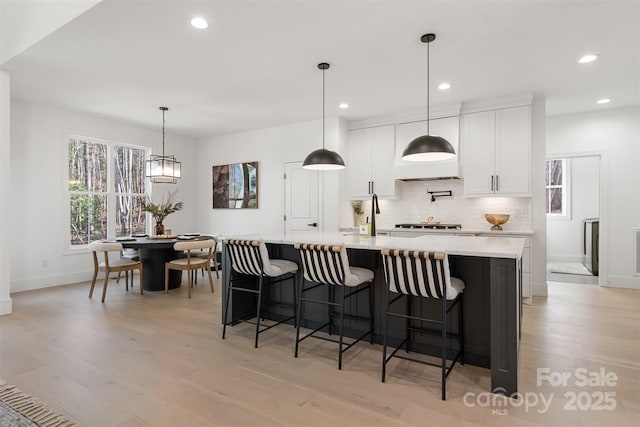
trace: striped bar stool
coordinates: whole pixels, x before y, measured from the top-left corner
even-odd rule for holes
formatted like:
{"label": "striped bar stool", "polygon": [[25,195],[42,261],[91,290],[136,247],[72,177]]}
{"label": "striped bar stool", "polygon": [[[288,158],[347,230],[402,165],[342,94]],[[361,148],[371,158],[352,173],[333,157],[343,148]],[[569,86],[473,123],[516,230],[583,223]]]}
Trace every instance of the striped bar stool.
{"label": "striped bar stool", "polygon": [[[229,311],[229,302],[233,291],[237,291],[257,294],[257,301],[255,343],[257,349],[259,334],[289,320],[294,320],[294,327],[296,318],[296,292],[295,279],[298,269],[298,265],[292,261],[277,259],[270,259],[264,240],[239,240],[225,239],[224,242],[227,253],[231,261],[232,270],[229,275],[230,279],[227,287],[225,311],[222,339],[225,339],[227,325],[230,324],[228,317]],[[264,278],[268,284],[280,283],[286,280],[292,279],[293,307],[293,315],[261,329],[260,324],[264,317],[261,307],[263,303],[264,295],[263,288]],[[256,276],[258,280],[257,288],[254,289],[236,285],[237,282],[246,281],[247,276]],[[235,319],[234,321],[242,321],[252,323],[241,319]]]}
{"label": "striped bar stool", "polygon": [[[462,293],[465,287],[464,282],[457,278],[450,276],[449,264],[447,254],[438,252],[434,253],[427,252],[392,249],[383,249],[382,254],[387,284],[383,349],[382,382],[385,382],[386,366],[390,359],[395,357],[442,368],[441,386],[442,400],[446,400],[446,380],[453,367],[458,360],[464,365],[464,355]],[[410,350],[410,332],[417,332],[435,333],[441,336],[441,363],[433,363],[402,355],[397,354],[398,350],[404,345],[408,354]],[[437,299],[441,300],[441,315],[437,318],[426,318],[413,315],[412,305],[414,297]],[[397,317],[406,319],[406,333],[405,338],[387,358],[387,347],[389,324],[390,317]],[[459,329],[457,335],[447,334],[447,315],[452,308],[458,304],[458,319]],[[447,336],[458,338],[459,350],[452,360],[451,366],[447,367]],[[391,305],[406,296],[406,314],[391,311]],[[441,333],[434,332],[420,327],[423,322],[441,325]],[[418,324],[413,326],[412,321]],[[391,294],[395,295],[392,300]]]}
{"label": "striped bar stool", "polygon": [[[296,334],[295,357],[298,356],[299,343],[308,337],[312,337],[338,343],[339,349],[338,369],[342,369],[342,354],[369,334],[373,344],[374,314],[373,293],[372,284],[374,277],[373,271],[363,268],[350,266],[347,254],[343,245],[326,245],[297,243],[293,246],[299,251],[304,273],[299,290],[298,315]],[[300,328],[303,312],[302,306],[304,301],[328,306],[328,321],[304,336],[300,339]],[[345,302],[349,298],[367,289],[369,293],[369,317],[365,319],[354,315],[345,315]],[[369,330],[343,348],[344,317],[369,321]],[[331,308],[339,308],[339,339],[337,340],[315,334],[328,326],[330,336],[333,332],[333,317],[337,315]],[[329,296],[328,300],[304,297],[304,294],[323,285],[329,285]],[[341,297],[336,301],[334,289],[340,289]],[[305,289],[305,281],[312,282],[313,285]],[[347,288],[354,289],[347,292]]]}

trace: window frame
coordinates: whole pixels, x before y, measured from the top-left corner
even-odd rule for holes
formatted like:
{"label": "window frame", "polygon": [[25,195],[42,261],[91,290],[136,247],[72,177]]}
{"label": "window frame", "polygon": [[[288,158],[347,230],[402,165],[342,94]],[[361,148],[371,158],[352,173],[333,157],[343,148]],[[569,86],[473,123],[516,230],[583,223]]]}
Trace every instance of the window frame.
{"label": "window frame", "polygon": [[[86,136],[86,133],[69,130],[64,130],[62,143],[63,183],[63,233],[64,237],[62,242],[64,255],[87,253],[89,243],[80,245],[71,245],[69,238],[69,229],[71,217],[71,195],[79,193],[69,190],[69,143],[71,139],[81,140],[106,145],[107,152],[106,192],[90,192],[90,194],[106,196],[107,211],[106,234],[106,239],[114,239],[116,234],[116,207],[118,194],[133,195],[138,193],[116,193],[115,179],[114,152],[114,147],[122,147],[144,151],[144,157],[145,161],[150,158],[151,148],[141,145],[118,142],[118,138],[106,138],[91,136]],[[152,188],[150,178],[144,177],[145,197],[151,197]],[[151,226],[148,212],[146,216],[145,232],[149,232]]]}
{"label": "window frame", "polygon": [[[545,197],[548,197],[548,189],[553,188],[562,188],[562,213],[545,212],[548,219],[567,220],[571,220],[571,200],[570,193],[571,189],[570,176],[570,159],[562,157],[555,157],[545,159],[545,173],[547,169],[546,166],[549,161],[562,161],[562,185],[547,185],[547,181],[548,177],[545,177]],[[546,203],[550,206],[550,201],[546,199]]]}

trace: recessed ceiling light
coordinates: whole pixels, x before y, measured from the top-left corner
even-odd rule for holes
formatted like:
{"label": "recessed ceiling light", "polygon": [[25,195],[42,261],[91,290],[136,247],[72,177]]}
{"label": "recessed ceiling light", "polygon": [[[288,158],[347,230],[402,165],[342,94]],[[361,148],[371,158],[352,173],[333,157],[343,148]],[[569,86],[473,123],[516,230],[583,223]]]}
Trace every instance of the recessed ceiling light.
{"label": "recessed ceiling light", "polygon": [[339,106],[340,109],[347,109],[349,108],[349,104],[344,102],[342,103],[340,103]]}
{"label": "recessed ceiling light", "polygon": [[607,98],[604,98],[599,100],[598,99],[597,104],[606,104],[610,102],[611,100]]}
{"label": "recessed ceiling light", "polygon": [[204,18],[200,17],[194,17],[190,22],[192,26],[198,29],[204,29],[208,28],[208,23]]}
{"label": "recessed ceiling light", "polygon": [[443,82],[445,83],[441,83],[438,87],[439,90],[446,90],[450,89],[451,85],[449,83]]}
{"label": "recessed ceiling light", "polygon": [[582,64],[584,64],[589,63],[594,61],[599,58],[598,57],[599,55],[590,53],[592,54],[586,54],[579,58],[578,62]]}

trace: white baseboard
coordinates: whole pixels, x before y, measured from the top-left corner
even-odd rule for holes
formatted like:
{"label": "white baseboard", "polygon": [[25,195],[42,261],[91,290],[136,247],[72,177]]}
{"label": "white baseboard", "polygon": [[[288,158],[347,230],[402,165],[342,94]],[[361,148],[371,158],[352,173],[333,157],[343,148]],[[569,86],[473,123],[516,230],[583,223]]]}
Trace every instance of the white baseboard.
{"label": "white baseboard", "polygon": [[607,287],[623,288],[634,289],[640,289],[640,277],[626,276],[609,276],[607,282]]}
{"label": "white baseboard", "polygon": [[546,281],[545,283],[532,284],[532,295],[535,296],[540,296],[544,297],[548,296],[548,289]]}
{"label": "white baseboard", "polygon": [[27,279],[15,281],[12,281],[10,287],[10,292],[12,293],[58,286],[62,285],[92,280],[93,270],[89,271],[85,271],[65,274],[61,275]]}
{"label": "white baseboard", "polygon": [[10,297],[6,297],[8,298],[0,299],[0,315],[7,315],[12,313],[12,301]]}

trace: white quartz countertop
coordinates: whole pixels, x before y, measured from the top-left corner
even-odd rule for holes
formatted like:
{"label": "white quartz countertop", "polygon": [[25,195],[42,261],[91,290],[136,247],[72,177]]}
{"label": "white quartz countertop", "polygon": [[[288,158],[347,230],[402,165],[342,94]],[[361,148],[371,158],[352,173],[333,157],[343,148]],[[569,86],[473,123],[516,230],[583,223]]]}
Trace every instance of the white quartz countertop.
{"label": "white quartz countertop", "polygon": [[[433,229],[411,228],[393,228],[377,227],[378,232],[388,233],[392,232],[397,234],[405,233],[444,234],[444,235],[451,234],[479,234],[497,236],[507,236],[511,235],[520,236],[531,236],[535,233],[531,230],[508,230],[492,231],[489,227],[485,229]],[[352,227],[340,228],[345,231],[358,233],[360,228]]]}
{"label": "white quartz countertop", "polygon": [[411,237],[374,236],[374,237],[349,234],[342,232],[293,232],[285,234],[243,235],[224,236],[224,238],[245,239],[264,239],[266,243],[284,244],[305,243],[338,244],[354,249],[380,250],[386,248],[433,251],[445,252],[452,255],[460,255],[471,256],[521,259],[525,243],[524,238],[490,236],[488,237],[441,235],[427,235]]}

